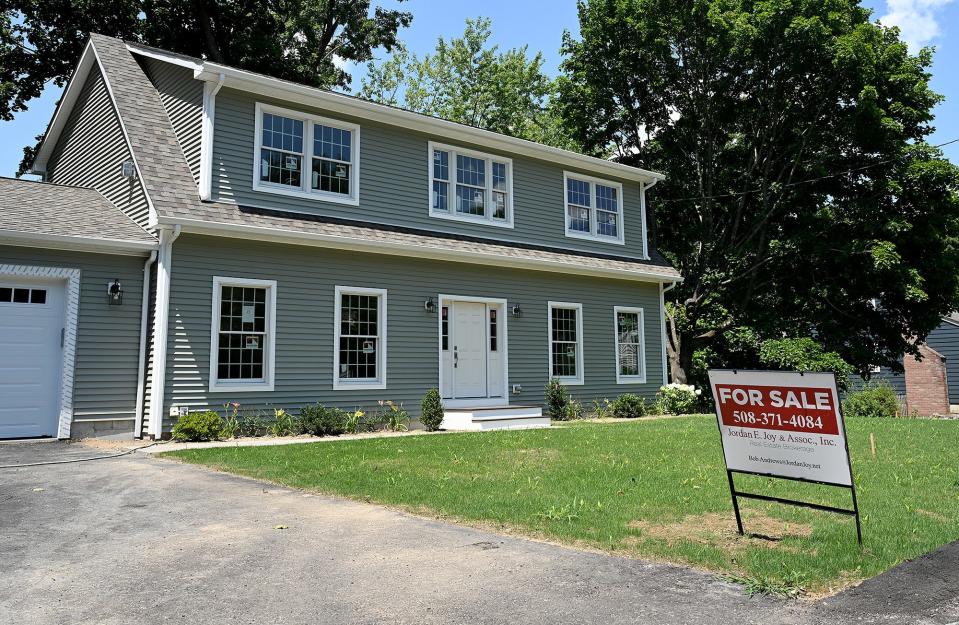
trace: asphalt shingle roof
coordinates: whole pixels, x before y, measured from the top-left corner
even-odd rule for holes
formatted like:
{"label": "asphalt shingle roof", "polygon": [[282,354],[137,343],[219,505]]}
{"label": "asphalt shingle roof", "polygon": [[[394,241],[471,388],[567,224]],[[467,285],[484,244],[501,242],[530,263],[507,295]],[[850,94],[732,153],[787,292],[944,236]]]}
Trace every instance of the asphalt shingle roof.
{"label": "asphalt shingle roof", "polygon": [[273,229],[292,233],[335,237],[351,241],[395,244],[449,252],[479,253],[536,262],[548,262],[592,269],[651,274],[668,279],[679,279],[679,273],[656,253],[650,261],[521,245],[463,237],[453,237],[399,228],[368,227],[359,222],[325,219],[240,206],[230,203],[201,201],[194,180],[157,91],[123,41],[93,33],[91,39],[111,87],[119,113],[129,136],[145,187],[159,218],[163,220],[190,219],[231,226],[245,226]]}
{"label": "asphalt shingle roof", "polygon": [[81,237],[140,243],[155,243],[156,239],[134,222],[96,190],[86,188],[6,178],[0,178],[0,229],[27,234]]}

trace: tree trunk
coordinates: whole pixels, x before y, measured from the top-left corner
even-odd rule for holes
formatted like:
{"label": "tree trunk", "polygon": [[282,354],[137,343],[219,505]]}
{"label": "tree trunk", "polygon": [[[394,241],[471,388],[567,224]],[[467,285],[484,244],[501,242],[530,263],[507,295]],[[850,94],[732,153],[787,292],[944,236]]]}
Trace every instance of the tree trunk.
{"label": "tree trunk", "polygon": [[670,375],[669,382],[686,384],[688,379],[687,373],[692,360],[691,348],[692,344],[692,336],[685,336],[684,332],[676,327],[675,315],[670,312],[670,308],[666,307],[667,325],[666,349]]}

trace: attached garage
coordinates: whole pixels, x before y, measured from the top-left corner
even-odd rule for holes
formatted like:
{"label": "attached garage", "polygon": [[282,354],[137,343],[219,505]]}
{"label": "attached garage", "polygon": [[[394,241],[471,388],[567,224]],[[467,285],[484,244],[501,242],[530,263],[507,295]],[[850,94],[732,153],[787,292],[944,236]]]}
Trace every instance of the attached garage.
{"label": "attached garage", "polygon": [[[135,430],[138,399],[142,394],[142,336],[145,324],[142,292],[156,240],[94,190],[0,178],[0,439],[55,437],[62,438],[102,435],[132,438]],[[124,293],[120,299],[108,297],[108,287],[117,282]]]}

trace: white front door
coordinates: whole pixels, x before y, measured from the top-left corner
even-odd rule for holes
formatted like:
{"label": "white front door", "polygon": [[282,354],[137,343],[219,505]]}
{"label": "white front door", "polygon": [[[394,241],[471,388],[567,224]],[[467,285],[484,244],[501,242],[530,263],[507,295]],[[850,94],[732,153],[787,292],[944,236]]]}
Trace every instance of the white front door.
{"label": "white front door", "polygon": [[452,305],[453,319],[453,394],[456,399],[483,398],[488,396],[487,383],[487,357],[488,353],[487,326],[487,306],[483,303],[457,301]]}
{"label": "white front door", "polygon": [[48,281],[12,281],[0,279],[0,438],[56,436],[59,417],[59,383],[62,365],[61,330],[63,326],[64,302],[64,288],[61,284]]}

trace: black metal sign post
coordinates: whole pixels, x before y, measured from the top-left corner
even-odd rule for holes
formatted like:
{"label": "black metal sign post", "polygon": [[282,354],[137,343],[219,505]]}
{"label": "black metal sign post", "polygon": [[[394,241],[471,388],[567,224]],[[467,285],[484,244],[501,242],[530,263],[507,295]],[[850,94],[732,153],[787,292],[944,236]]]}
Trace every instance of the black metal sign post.
{"label": "black metal sign post", "polygon": [[[860,516],[849,451],[844,418],[842,414],[841,405],[837,402],[836,408],[842,430],[846,457],[850,478],[850,485],[846,485],[797,477],[793,477],[735,469],[726,469],[731,498],[739,535],[744,535],[744,531],[738,499],[743,498],[778,503],[845,515],[855,517],[857,540],[860,547],[863,543]],[[734,479],[734,473],[794,481],[798,482],[836,487],[850,490],[852,509],[842,508],[809,502],[753,493],[749,493],[737,490]],[[717,407],[717,419],[725,465],[726,461],[725,443],[722,434],[723,424]]]}

